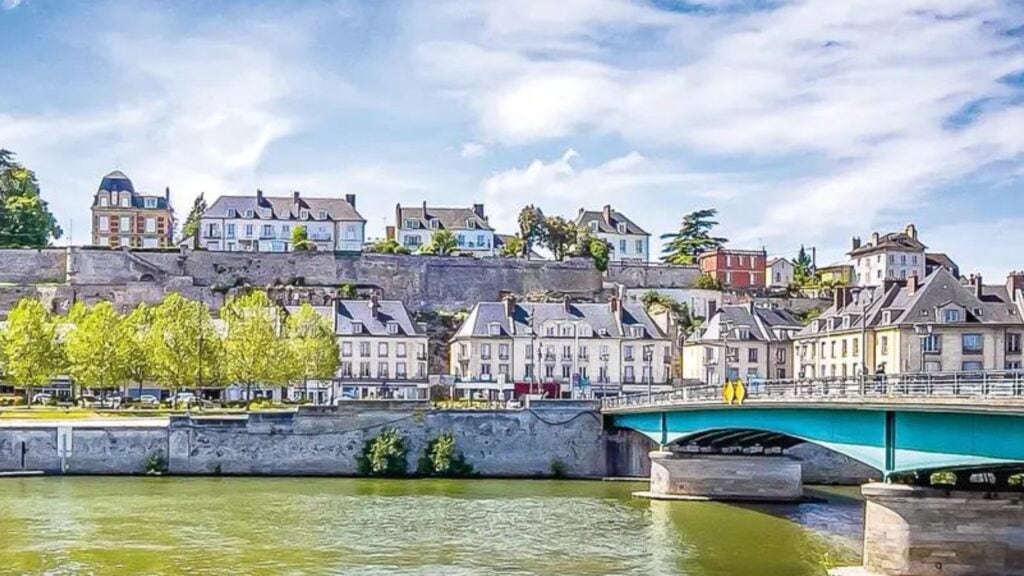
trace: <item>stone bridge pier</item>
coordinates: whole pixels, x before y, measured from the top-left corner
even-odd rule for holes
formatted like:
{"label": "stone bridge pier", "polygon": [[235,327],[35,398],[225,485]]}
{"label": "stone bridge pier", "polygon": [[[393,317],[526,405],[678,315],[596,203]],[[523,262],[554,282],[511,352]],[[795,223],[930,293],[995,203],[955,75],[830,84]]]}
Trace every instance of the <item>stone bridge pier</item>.
{"label": "stone bridge pier", "polygon": [[861,567],[833,569],[829,576],[1024,576],[1024,493],[970,492],[889,484],[873,483],[863,486],[862,493],[866,501],[863,562]]}
{"label": "stone bridge pier", "polygon": [[803,498],[802,469],[800,461],[784,456],[739,456],[691,453],[676,453],[669,451],[660,450],[651,452],[651,479],[649,492],[638,494],[655,499],[750,501],[788,501],[799,500]]}

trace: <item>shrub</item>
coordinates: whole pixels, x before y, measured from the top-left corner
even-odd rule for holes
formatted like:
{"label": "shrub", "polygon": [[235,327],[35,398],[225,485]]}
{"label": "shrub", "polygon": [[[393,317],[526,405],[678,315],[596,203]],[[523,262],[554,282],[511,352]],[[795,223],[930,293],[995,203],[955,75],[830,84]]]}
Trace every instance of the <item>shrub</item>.
{"label": "shrub", "polygon": [[464,456],[456,447],[454,435],[450,432],[445,432],[427,444],[418,462],[417,471],[421,476],[462,477],[474,476],[475,472],[472,466],[466,462]]}
{"label": "shrub", "polygon": [[167,463],[163,456],[159,452],[154,452],[147,457],[146,464],[146,475],[161,475],[167,472]]}
{"label": "shrub", "polygon": [[551,475],[555,478],[564,478],[567,473],[567,469],[566,464],[562,460],[558,459],[553,459],[550,464]]}
{"label": "shrub", "polygon": [[403,438],[395,428],[385,428],[378,436],[365,442],[362,452],[357,461],[357,467],[360,475],[369,476],[402,476],[406,474],[406,459],[407,449]]}

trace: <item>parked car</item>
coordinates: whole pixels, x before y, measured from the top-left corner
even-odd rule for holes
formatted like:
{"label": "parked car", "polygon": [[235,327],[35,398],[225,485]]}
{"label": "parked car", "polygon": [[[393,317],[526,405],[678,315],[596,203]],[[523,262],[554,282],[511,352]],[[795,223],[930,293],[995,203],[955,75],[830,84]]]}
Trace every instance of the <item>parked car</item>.
{"label": "parked car", "polygon": [[178,392],[173,398],[174,405],[187,407],[193,404],[197,404],[200,402],[193,392]]}
{"label": "parked car", "polygon": [[53,396],[48,393],[36,393],[32,398],[31,404],[39,404],[48,405],[53,403]]}
{"label": "parked car", "polygon": [[160,403],[159,399],[155,396],[150,394],[144,394],[138,397],[138,404],[143,407],[158,407]]}
{"label": "parked car", "polygon": [[108,396],[102,399],[99,403],[99,408],[113,409],[117,409],[121,407],[123,403],[123,399],[118,395],[114,395],[112,396]]}
{"label": "parked car", "polygon": [[95,396],[91,394],[81,394],[77,400],[76,404],[81,407],[87,408],[96,406],[100,403],[99,399]]}

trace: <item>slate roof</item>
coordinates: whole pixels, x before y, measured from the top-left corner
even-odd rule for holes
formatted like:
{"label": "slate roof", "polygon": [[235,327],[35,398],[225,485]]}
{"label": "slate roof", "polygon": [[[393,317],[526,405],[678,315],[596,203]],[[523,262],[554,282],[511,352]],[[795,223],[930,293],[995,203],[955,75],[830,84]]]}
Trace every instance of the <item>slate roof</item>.
{"label": "slate roof", "polygon": [[[319,211],[323,210],[327,212],[327,221],[357,221],[366,222],[363,218],[349,202],[342,198],[298,197],[297,202],[294,197],[254,196],[220,196],[203,214],[203,218],[245,218],[245,210],[253,210],[253,218],[262,220],[321,221]],[[308,213],[305,219],[301,218],[301,209],[307,209]],[[229,217],[229,210],[234,210],[236,215]]]}
{"label": "slate roof", "polygon": [[[376,314],[371,313],[371,300],[336,300],[335,305],[335,330],[337,335],[388,336],[425,336],[425,332],[421,328],[412,318],[408,310],[401,301],[389,300],[382,300],[378,302],[378,309]],[[388,324],[395,321],[398,325],[398,334],[392,334],[388,332]],[[362,325],[359,332],[353,332],[353,322],[358,322]]]}
{"label": "slate roof", "polygon": [[[120,193],[127,192],[131,193],[131,208],[146,209],[144,198],[152,198],[156,199],[156,207],[147,209],[168,209],[169,205],[168,199],[166,195],[150,195],[138,193],[134,188],[132,181],[121,171],[116,170],[109,173],[102,178],[97,192],[116,192]],[[119,202],[115,205],[111,205],[103,208],[115,209],[124,207]],[[94,199],[93,207],[99,207],[97,195]]]}
{"label": "slate roof", "polygon": [[[694,339],[699,342],[721,341],[722,337],[723,323],[731,324],[731,329],[726,336],[726,341],[740,341],[738,328],[747,328],[748,334],[744,339],[748,341],[773,342],[789,341],[789,334],[798,331],[804,325],[792,310],[762,306],[755,304],[737,304],[735,305],[725,305],[718,309],[715,314],[702,325]],[[774,333],[776,329],[780,330],[779,334]]]}
{"label": "slate roof", "polygon": [[418,220],[420,229],[431,229],[431,220],[437,220],[440,224],[440,228],[452,230],[465,230],[470,229],[466,222],[471,221],[475,222],[475,230],[494,230],[489,224],[486,218],[482,217],[471,208],[451,208],[423,206],[409,207],[403,207],[399,205],[397,209],[398,220],[397,227],[404,229],[407,220]]}
{"label": "slate roof", "polygon": [[923,243],[903,232],[895,232],[881,235],[877,243],[866,243],[858,248],[851,250],[848,254],[853,257],[874,253],[880,251],[896,250],[905,251],[924,252],[926,247]]}
{"label": "slate roof", "polygon": [[598,222],[598,232],[610,234],[621,234],[618,230],[618,224],[623,223],[626,225],[626,234],[650,236],[650,234],[645,231],[623,214],[613,209],[610,210],[609,218],[605,218],[605,210],[581,210],[575,222],[578,226],[586,226],[589,230],[590,222],[594,221]]}
{"label": "slate roof", "polygon": [[505,302],[480,302],[473,309],[453,338],[490,337],[489,328],[493,322],[500,325],[500,337],[529,336],[532,332],[531,327],[535,327],[539,338],[546,337],[542,328],[549,321],[564,322],[580,321],[592,329],[592,338],[632,338],[628,334],[629,327],[642,327],[641,339],[665,339],[665,335],[646,312],[641,304],[628,302],[620,303],[622,307],[622,325],[618,322],[609,303],[544,303],[524,302],[515,304],[511,319],[505,315]]}
{"label": "slate roof", "polygon": [[[952,304],[964,310],[965,320],[957,325],[1024,325],[1018,304],[1013,302],[1005,286],[982,286],[981,297],[977,297],[973,287],[962,284],[945,268],[939,268],[927,277],[912,295],[906,285],[891,283],[880,287],[868,288],[854,296],[851,303],[838,309],[833,305],[802,330],[798,336],[812,336],[823,333],[832,333],[847,330],[860,330],[862,314],[867,313],[866,326],[871,328],[889,326],[910,326],[923,323],[944,324],[939,311]],[[836,327],[829,328],[831,318],[840,318]],[[886,311],[890,320],[885,321]]]}

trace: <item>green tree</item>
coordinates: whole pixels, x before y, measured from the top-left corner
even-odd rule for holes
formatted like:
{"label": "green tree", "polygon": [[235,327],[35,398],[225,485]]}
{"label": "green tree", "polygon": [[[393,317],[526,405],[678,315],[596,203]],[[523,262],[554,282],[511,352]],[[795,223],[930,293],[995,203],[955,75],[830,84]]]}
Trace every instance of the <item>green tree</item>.
{"label": "green tree", "polygon": [[219,366],[221,361],[221,342],[206,306],[201,302],[189,300],[176,293],[167,296],[163,302],[152,310],[152,324],[144,340],[152,361],[154,382],[172,391],[221,386],[224,382]]}
{"label": "green tree", "polygon": [[3,338],[6,376],[12,385],[25,388],[26,404],[30,403],[31,389],[41,387],[51,383],[53,379],[61,373],[63,361],[55,321],[39,301],[32,299],[21,299],[9,314]]}
{"label": "green tree", "polygon": [[128,339],[128,335],[121,318],[110,302],[101,302],[76,314],[74,323],[69,326],[64,338],[64,351],[68,365],[68,374],[77,386],[91,388],[107,389],[121,386],[128,379],[127,362],[128,349],[125,344]]}
{"label": "green tree", "polygon": [[154,319],[154,309],[144,304],[141,304],[122,318],[124,337],[122,344],[124,351],[125,372],[128,380],[137,384],[140,397],[144,383],[152,380],[154,376],[154,366],[149,354],[147,343]]}
{"label": "green tree", "polygon": [[261,290],[233,297],[222,309],[221,316],[226,326],[226,333],[223,340],[224,366],[227,377],[232,383],[244,385],[246,390],[246,400],[251,400],[251,389],[253,385],[282,385],[287,382],[290,360],[281,332],[282,310]]}
{"label": "green tree", "polygon": [[337,340],[330,323],[309,304],[305,303],[294,313],[287,318],[286,329],[290,373],[288,379],[301,380],[303,392],[305,391],[309,380],[331,380],[337,371],[339,364],[339,350]]}
{"label": "green tree", "polygon": [[193,205],[186,219],[182,229],[182,234],[184,238],[188,238],[192,237],[197,247],[198,241],[199,229],[202,215],[207,209],[207,205],[204,197],[204,193],[200,192],[198,196],[194,199]]}
{"label": "green tree", "polygon": [[712,219],[718,214],[716,209],[705,209],[693,212],[684,216],[679,231],[674,233],[662,234],[661,239],[664,243],[661,257],[664,262],[678,265],[693,264],[700,253],[720,247],[728,241],[724,238],[711,236],[711,232],[719,223]]}
{"label": "green tree", "polygon": [[389,238],[385,239],[380,239],[370,246],[370,252],[385,254],[410,254],[410,250],[406,247],[400,244],[394,238]]}
{"label": "green tree", "polygon": [[610,259],[611,247],[608,242],[593,235],[588,228],[576,226],[576,238],[573,253],[577,256],[590,258],[594,261],[595,268],[603,272],[607,270]]}
{"label": "green tree", "polygon": [[357,467],[360,474],[367,476],[404,476],[407,468],[406,454],[407,450],[404,439],[397,429],[388,427],[382,430],[378,436],[365,442],[362,453],[357,459]]}
{"label": "green tree", "polygon": [[545,223],[544,244],[552,253],[556,260],[561,261],[572,252],[577,243],[577,237],[579,232],[578,228],[574,223],[557,216],[546,218]]}
{"label": "green tree", "polygon": [[444,229],[439,229],[434,232],[429,243],[421,247],[421,254],[442,255],[450,255],[456,251],[458,246],[456,237],[450,230]]}
{"label": "green tree", "polygon": [[813,262],[802,244],[794,265],[794,282],[799,286],[805,286],[814,283]]}
{"label": "green tree", "polygon": [[51,240],[60,238],[62,231],[49,209],[47,202],[42,200],[38,183],[34,173],[13,160],[13,153],[0,148],[0,247],[21,247],[40,248],[49,245]]}
{"label": "green tree", "polygon": [[528,258],[533,248],[544,244],[546,231],[546,219],[542,211],[537,207],[533,205],[527,205],[521,211],[518,217],[519,236],[522,240],[521,253],[522,256]]}
{"label": "green tree", "polygon": [[473,465],[467,463],[462,452],[457,449],[454,435],[450,432],[445,432],[436,438],[428,442],[418,462],[417,471],[421,476],[464,477],[475,475]]}
{"label": "green tree", "polygon": [[722,284],[713,276],[707,273],[703,273],[698,279],[696,285],[697,288],[711,290],[722,290],[723,288]]}
{"label": "green tree", "polygon": [[501,257],[512,258],[522,257],[523,255],[524,241],[517,235],[508,238],[503,244],[501,250]]}
{"label": "green tree", "polygon": [[291,232],[291,243],[293,251],[312,251],[316,250],[316,245],[308,239],[308,232],[305,226],[300,225],[293,228]]}

